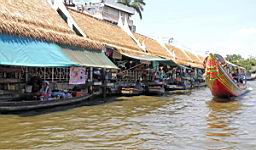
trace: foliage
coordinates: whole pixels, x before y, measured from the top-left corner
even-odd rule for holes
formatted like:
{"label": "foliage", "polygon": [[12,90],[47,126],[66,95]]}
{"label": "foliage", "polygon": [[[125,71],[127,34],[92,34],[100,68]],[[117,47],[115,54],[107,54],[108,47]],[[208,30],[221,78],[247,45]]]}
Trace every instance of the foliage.
{"label": "foliage", "polygon": [[147,4],[143,1],[145,0],[118,0],[118,4],[119,3],[126,5],[126,6],[134,8],[137,13],[139,14],[140,18],[141,20],[142,18],[142,12],[144,9],[143,7]]}
{"label": "foliage", "polygon": [[251,70],[252,68],[252,66],[256,66],[256,57],[251,56],[248,58],[243,58],[241,55],[237,54],[231,54],[233,55],[228,55],[226,56],[226,60],[230,61],[230,62],[242,67],[246,68],[246,70]]}

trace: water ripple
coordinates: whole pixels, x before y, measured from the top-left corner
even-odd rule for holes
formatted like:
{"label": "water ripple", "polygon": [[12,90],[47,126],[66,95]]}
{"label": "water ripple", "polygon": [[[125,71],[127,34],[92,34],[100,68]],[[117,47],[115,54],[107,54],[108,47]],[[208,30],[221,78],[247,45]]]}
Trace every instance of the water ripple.
{"label": "water ripple", "polygon": [[[0,149],[63,149],[147,149],[243,149],[254,149],[256,138],[256,114],[256,98],[256,91],[252,91],[243,97],[235,98],[234,101],[227,103],[220,103],[213,101],[210,92],[207,88],[192,90],[192,93],[185,95],[170,95],[162,97],[150,97],[146,96],[130,97],[120,97],[114,102],[93,106],[86,106],[59,112],[45,114],[27,117],[23,117],[16,115],[0,115]],[[256,89],[255,81],[248,84]]]}

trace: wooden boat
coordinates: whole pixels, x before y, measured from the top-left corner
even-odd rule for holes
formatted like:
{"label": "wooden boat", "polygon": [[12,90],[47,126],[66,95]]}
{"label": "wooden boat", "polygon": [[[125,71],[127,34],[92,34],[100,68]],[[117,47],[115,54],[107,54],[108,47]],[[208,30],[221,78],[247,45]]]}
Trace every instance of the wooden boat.
{"label": "wooden boat", "polygon": [[256,79],[256,74],[249,74],[251,75],[246,77],[247,81],[252,81]]}
{"label": "wooden boat", "polygon": [[168,84],[165,86],[165,90],[168,91],[185,90],[190,89],[191,89],[191,85],[180,85],[172,84]]}
{"label": "wooden boat", "polygon": [[147,88],[147,95],[163,95],[165,92],[165,87],[163,82],[159,82],[155,81],[156,82],[152,82],[148,83]]}
{"label": "wooden boat", "polygon": [[186,78],[181,78],[182,81],[180,82],[175,82],[173,83],[166,81],[165,90],[168,91],[181,90],[185,90],[192,89],[192,86],[190,80],[189,80]]}
{"label": "wooden boat", "polygon": [[175,80],[171,79],[169,79],[165,80],[165,90],[168,91],[183,90],[185,90],[192,89],[193,85],[192,86],[191,78],[187,76],[183,76],[178,78],[180,79],[177,81],[177,77]]}
{"label": "wooden boat", "polygon": [[217,54],[208,54],[210,55],[206,58],[204,63],[205,67],[205,77],[207,85],[211,91],[212,95],[216,97],[228,97],[239,96],[247,92],[247,88],[245,84],[236,83],[233,79],[233,77],[226,71],[225,66],[227,66],[227,61],[221,56]]}
{"label": "wooden boat", "polygon": [[39,109],[43,109],[55,107],[60,106],[68,105],[77,103],[85,101],[91,98],[94,95],[87,95],[85,96],[75,97],[63,99],[43,100],[45,101],[35,100],[20,100],[0,101],[0,112],[3,113],[19,112],[28,111]]}
{"label": "wooden boat", "polygon": [[137,84],[127,84],[129,85],[125,84],[127,85],[122,85],[121,88],[121,95],[126,96],[134,96],[143,94],[145,90],[142,86],[143,85]]}

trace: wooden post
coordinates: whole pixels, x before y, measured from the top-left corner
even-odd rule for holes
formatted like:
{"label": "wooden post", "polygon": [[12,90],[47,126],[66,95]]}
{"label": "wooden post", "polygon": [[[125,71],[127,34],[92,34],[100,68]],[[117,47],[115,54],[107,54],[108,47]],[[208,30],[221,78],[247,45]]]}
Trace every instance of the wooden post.
{"label": "wooden post", "polygon": [[52,68],[52,82],[54,82],[54,68]]}
{"label": "wooden post", "polygon": [[105,72],[106,74],[106,70],[107,69],[103,68],[102,76],[103,80],[102,79],[103,90],[102,88],[103,94],[103,98],[107,97],[106,96],[106,81],[105,74],[106,76]]}
{"label": "wooden post", "polygon": [[25,70],[25,81],[27,84],[28,80],[28,67],[26,67]]}
{"label": "wooden post", "polygon": [[91,84],[89,88],[90,90],[90,94],[93,94],[93,67],[90,67],[90,80]]}
{"label": "wooden post", "polygon": [[44,66],[43,70],[44,74],[44,81],[46,77],[46,68]]}

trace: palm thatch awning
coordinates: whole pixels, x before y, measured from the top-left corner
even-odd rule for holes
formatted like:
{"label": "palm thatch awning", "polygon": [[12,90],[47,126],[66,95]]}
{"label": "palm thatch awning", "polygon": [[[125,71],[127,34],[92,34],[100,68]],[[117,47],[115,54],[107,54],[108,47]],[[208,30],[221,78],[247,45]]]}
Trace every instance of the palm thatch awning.
{"label": "palm thatch awning", "polygon": [[193,63],[202,63],[200,58],[195,54],[189,51],[185,51],[190,58],[191,58]]}
{"label": "palm thatch awning", "polygon": [[197,68],[205,68],[203,66],[203,62],[198,55],[195,54],[189,51],[186,51],[186,52],[191,59],[192,59],[192,63],[191,66]]}
{"label": "palm thatch awning", "polygon": [[102,49],[103,45],[98,42],[95,42],[89,39],[82,37],[77,36],[74,31],[72,31],[64,21],[58,14],[50,5],[47,0],[15,0],[8,1],[4,0],[0,0],[1,5],[0,6],[0,33],[20,36],[33,38],[44,41],[56,43],[62,45],[66,45],[90,49]]}
{"label": "palm thatch awning", "polygon": [[124,31],[118,26],[96,18],[80,12],[76,11],[77,10],[68,9],[68,10],[70,14],[78,25],[83,31],[87,36],[90,39],[101,42],[107,45],[115,48],[121,52],[121,53],[140,54],[142,55],[146,53],[141,49],[138,46],[132,38]]}
{"label": "palm thatch awning", "polygon": [[184,52],[186,51],[183,51],[180,49],[172,45],[168,44],[166,44],[166,46],[169,50],[175,54],[175,59],[174,61],[179,64],[188,66],[191,62],[192,64],[192,61],[190,57]]}
{"label": "palm thatch awning", "polygon": [[205,59],[205,57],[200,55],[197,56],[200,58],[200,62],[202,62],[203,63]]}
{"label": "palm thatch awning", "polygon": [[173,60],[173,58],[161,44],[155,40],[151,38],[138,33],[135,33],[134,35],[141,43],[145,44],[147,52],[151,54],[152,55],[160,56],[161,57],[171,60]]}
{"label": "palm thatch awning", "polygon": [[192,53],[181,49],[169,44],[166,44],[166,46],[170,51],[174,52],[175,56],[175,60],[174,60],[177,64],[186,65],[184,66],[189,66],[197,68],[203,68],[203,61],[202,63],[200,59],[199,61],[199,59],[196,55]]}

